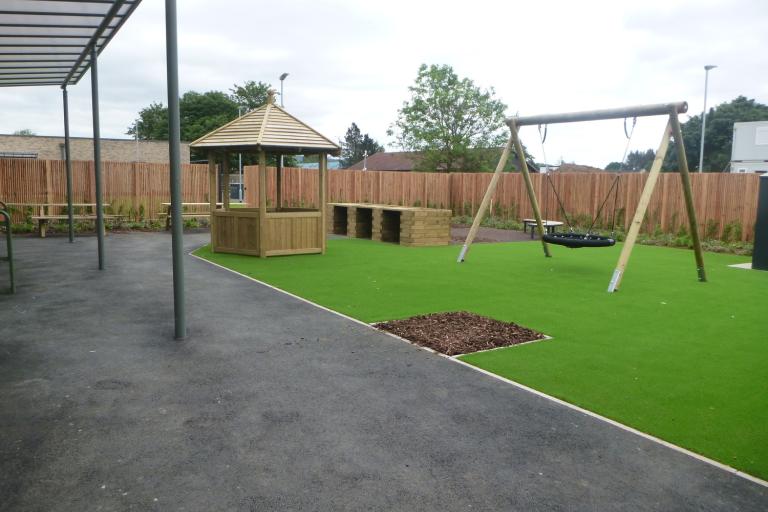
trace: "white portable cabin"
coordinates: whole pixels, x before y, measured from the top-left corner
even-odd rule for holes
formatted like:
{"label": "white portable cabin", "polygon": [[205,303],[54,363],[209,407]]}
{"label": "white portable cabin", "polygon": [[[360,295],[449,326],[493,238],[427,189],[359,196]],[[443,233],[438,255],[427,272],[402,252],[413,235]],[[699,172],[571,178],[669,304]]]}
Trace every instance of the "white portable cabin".
{"label": "white portable cabin", "polygon": [[768,120],[764,121],[734,123],[733,133],[732,154],[730,168],[731,173],[751,173],[764,174],[768,173]]}

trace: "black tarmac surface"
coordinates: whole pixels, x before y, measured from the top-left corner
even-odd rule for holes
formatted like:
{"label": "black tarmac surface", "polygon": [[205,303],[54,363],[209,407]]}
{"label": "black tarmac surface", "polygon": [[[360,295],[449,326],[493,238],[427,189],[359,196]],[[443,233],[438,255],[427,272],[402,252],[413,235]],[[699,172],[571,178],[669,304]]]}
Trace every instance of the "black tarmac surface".
{"label": "black tarmac surface", "polygon": [[[614,511],[768,511],[768,489],[695,459],[465,367],[191,257],[186,258],[189,334],[187,341],[173,342],[170,237],[164,234],[108,235],[106,272],[96,271],[95,238],[81,238],[71,245],[63,238],[17,238],[18,295],[0,295],[0,511],[356,511],[360,510],[403,511]],[[204,233],[185,237],[189,250],[206,241]],[[4,264],[0,262],[0,289],[5,285]]]}

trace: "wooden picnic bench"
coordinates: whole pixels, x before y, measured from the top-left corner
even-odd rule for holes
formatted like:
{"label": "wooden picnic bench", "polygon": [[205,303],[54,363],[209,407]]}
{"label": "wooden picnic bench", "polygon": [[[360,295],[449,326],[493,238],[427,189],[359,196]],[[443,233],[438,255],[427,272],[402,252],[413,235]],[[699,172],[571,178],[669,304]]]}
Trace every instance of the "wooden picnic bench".
{"label": "wooden picnic bench", "polygon": [[[38,234],[41,239],[45,237],[47,225],[49,221],[66,221],[69,219],[68,215],[56,215],[34,216],[34,215],[30,218],[38,223]],[[73,214],[73,220],[80,221],[86,220],[91,221],[95,221],[98,217],[94,214]],[[114,220],[124,218],[124,215],[103,215],[103,220]]]}
{"label": "wooden picnic bench", "polygon": [[[10,206],[25,207],[32,207],[36,212],[29,218],[37,223],[37,228],[39,237],[44,238],[46,234],[46,230],[47,226],[50,221],[67,221],[69,218],[67,214],[54,214],[50,213],[51,208],[68,208],[67,203],[9,203]],[[95,213],[86,213],[82,214],[73,214],[73,220],[81,221],[85,220],[89,221],[93,220],[95,221],[97,217]],[[96,203],[73,203],[72,208],[86,208],[95,209]],[[124,218],[124,215],[104,215],[103,220],[112,220]],[[103,204],[102,207],[108,207],[110,204]]]}
{"label": "wooden picnic bench", "polygon": [[[542,224],[545,230],[549,234],[554,233],[555,228],[563,225],[563,222],[550,220],[542,220]],[[530,236],[532,240],[534,237],[534,232],[537,225],[536,219],[523,219],[523,226],[524,234],[530,226]]]}
{"label": "wooden picnic bench", "polygon": [[[171,212],[171,208],[172,204],[169,202],[162,203],[162,205],[166,207],[166,211],[158,214],[161,218],[164,217],[166,222],[165,229],[169,230],[171,226],[171,221],[172,217]],[[210,218],[210,210],[205,211],[191,212],[182,212],[182,218]],[[188,203],[182,203],[182,208],[189,207],[210,207],[210,203],[192,202]],[[223,203],[216,203],[218,208],[219,207],[223,206]]]}

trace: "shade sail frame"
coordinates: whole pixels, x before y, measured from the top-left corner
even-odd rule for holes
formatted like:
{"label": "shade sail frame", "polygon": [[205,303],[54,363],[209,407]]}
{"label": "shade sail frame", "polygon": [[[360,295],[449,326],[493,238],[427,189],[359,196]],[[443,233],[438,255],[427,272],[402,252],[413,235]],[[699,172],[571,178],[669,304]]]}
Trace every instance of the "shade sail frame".
{"label": "shade sail frame", "polygon": [[99,55],[142,1],[140,0],[4,0],[0,6],[0,87],[35,86],[65,86],[77,84],[90,68],[91,64],[89,56],[92,46]]}

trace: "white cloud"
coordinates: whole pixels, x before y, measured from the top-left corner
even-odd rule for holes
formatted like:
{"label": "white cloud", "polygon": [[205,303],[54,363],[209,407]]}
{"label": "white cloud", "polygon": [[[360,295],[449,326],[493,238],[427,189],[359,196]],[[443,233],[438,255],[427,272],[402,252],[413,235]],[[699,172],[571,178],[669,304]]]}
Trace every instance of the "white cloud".
{"label": "white cloud", "polygon": [[[482,0],[472,2],[395,0],[376,2],[289,0],[269,5],[243,0],[186,0],[179,2],[180,90],[228,90],[233,84],[252,79],[278,84],[278,75],[289,71],[284,98],[288,109],[330,137],[339,138],[353,121],[380,141],[387,142],[386,129],[393,120],[421,63],[446,63],[484,87],[494,86],[510,113],[535,114],[687,99],[692,114],[700,112],[703,98],[703,64],[718,64],[710,79],[710,106],[742,94],[768,103],[768,32],[768,5],[762,0],[692,0],[507,2]],[[140,109],[154,101],[166,102],[164,21],[163,2],[145,0],[105,51],[100,61],[102,136],[121,137]],[[560,159],[601,166],[621,157],[625,142],[621,121],[550,127],[546,150],[549,161]],[[41,134],[61,134],[61,100],[58,88],[0,89],[0,133],[27,127]],[[70,90],[73,135],[91,135],[89,76]],[[633,148],[657,147],[664,121],[660,119],[639,119]],[[526,145],[541,158],[536,128],[521,131]]]}

